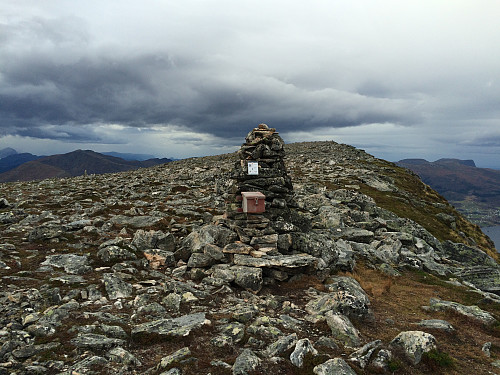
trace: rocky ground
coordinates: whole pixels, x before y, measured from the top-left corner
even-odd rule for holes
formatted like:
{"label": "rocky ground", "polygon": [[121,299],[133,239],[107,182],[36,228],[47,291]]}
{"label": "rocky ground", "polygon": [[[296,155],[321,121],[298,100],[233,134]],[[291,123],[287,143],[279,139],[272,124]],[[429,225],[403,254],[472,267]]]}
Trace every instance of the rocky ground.
{"label": "rocky ground", "polygon": [[294,186],[296,204],[291,221],[275,223],[269,235],[278,241],[278,252],[254,256],[226,224],[224,215],[236,154],[183,160],[132,172],[0,185],[0,274],[2,278],[0,297],[0,374],[345,374],[500,373],[500,297],[500,272],[496,252],[488,238],[413,174],[352,147],[331,142],[288,144],[286,164]]}

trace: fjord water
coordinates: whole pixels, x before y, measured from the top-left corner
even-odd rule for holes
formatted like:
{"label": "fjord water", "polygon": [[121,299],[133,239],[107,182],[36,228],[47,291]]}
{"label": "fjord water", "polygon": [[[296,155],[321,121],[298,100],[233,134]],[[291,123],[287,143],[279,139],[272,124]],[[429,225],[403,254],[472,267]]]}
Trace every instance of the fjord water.
{"label": "fjord water", "polygon": [[496,249],[500,252],[500,226],[492,226],[490,227],[485,227],[481,228],[483,232],[487,235],[494,241]]}

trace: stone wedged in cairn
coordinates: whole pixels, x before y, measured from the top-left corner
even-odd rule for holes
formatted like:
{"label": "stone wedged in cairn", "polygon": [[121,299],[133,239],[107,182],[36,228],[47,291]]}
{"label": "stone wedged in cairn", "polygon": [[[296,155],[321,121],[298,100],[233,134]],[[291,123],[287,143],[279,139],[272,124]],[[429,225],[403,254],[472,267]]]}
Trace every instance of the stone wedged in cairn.
{"label": "stone wedged in cairn", "polygon": [[[231,177],[234,181],[226,195],[226,211],[223,219],[219,219],[216,224],[223,230],[231,229],[236,235],[238,240],[223,245],[221,249],[224,259],[207,263],[212,265],[226,263],[235,274],[245,276],[235,277],[235,283],[255,293],[259,291],[266,279],[282,281],[298,273],[312,273],[325,264],[321,259],[309,254],[303,254],[299,251],[290,251],[293,234],[308,231],[311,223],[305,223],[304,218],[297,214],[292,182],[286,170],[284,159],[285,155],[284,142],[276,130],[264,124],[261,124],[247,135],[244,143],[238,152],[239,160],[235,162]],[[265,195],[265,211],[260,213],[244,213],[242,207],[242,192],[259,192]],[[186,250],[191,251],[191,257],[199,257],[200,248],[208,244],[200,243],[194,248]],[[249,173],[248,162],[258,163],[258,174]],[[184,242],[188,248],[192,242],[191,236],[197,237],[193,232]],[[198,263],[188,261],[188,265]]]}

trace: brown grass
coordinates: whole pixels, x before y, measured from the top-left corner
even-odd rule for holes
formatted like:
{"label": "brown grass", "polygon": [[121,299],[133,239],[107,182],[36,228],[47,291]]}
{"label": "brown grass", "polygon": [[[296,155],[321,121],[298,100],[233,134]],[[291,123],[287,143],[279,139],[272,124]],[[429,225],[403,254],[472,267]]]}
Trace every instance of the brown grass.
{"label": "brown grass", "polygon": [[[358,326],[362,335],[367,342],[381,339],[386,346],[400,331],[415,330],[421,330],[432,334],[436,337],[439,351],[446,353],[453,358],[454,366],[438,369],[444,374],[488,374],[495,373],[495,368],[489,363],[500,358],[500,334],[498,328],[488,328],[478,323],[459,315],[445,312],[427,312],[421,308],[428,304],[431,297],[454,301],[469,305],[476,304],[492,313],[496,312],[488,305],[482,305],[480,301],[482,297],[477,294],[469,292],[464,288],[451,286],[438,278],[420,272],[406,271],[402,277],[391,278],[378,271],[360,265],[352,275],[369,294],[376,319],[375,324]],[[409,365],[403,358],[401,367],[395,374],[418,374],[437,373],[436,364],[431,361],[415,366]],[[449,333],[420,327],[414,324],[423,319],[444,319],[453,325],[455,332]],[[492,358],[487,358],[481,351],[482,345],[487,342],[493,342]]]}

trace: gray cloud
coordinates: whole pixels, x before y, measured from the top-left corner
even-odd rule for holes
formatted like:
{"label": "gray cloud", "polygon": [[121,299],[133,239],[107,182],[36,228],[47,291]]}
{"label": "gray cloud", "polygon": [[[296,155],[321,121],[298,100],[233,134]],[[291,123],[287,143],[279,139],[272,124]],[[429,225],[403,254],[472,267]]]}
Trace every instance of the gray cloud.
{"label": "gray cloud", "polygon": [[[66,142],[121,143],[127,142],[120,134],[141,134],[130,131],[103,129],[106,124],[141,129],[168,130],[172,126],[183,131],[169,136],[172,142],[200,145],[209,140],[216,147],[237,144],[250,128],[263,121],[287,134],[303,132],[333,134],[335,129],[365,128],[365,124],[393,124],[392,132],[400,132],[400,139],[391,133],[372,131],[369,139],[358,137],[360,143],[378,149],[383,145],[423,150],[446,145],[447,140],[465,147],[481,144],[485,147],[499,147],[491,140],[471,141],[470,124],[484,133],[499,119],[500,80],[498,43],[500,36],[493,14],[499,7],[496,2],[467,7],[461,3],[445,14],[431,2],[403,6],[395,1],[354,5],[319,2],[307,7],[296,1],[257,2],[251,6],[225,0],[203,3],[186,1],[181,4],[143,4],[135,0],[123,0],[119,5],[91,0],[81,4],[56,0],[42,7],[38,2],[29,0],[7,6],[0,29],[0,136],[13,135]],[[416,129],[415,145],[403,138],[414,132],[406,129]]]}

